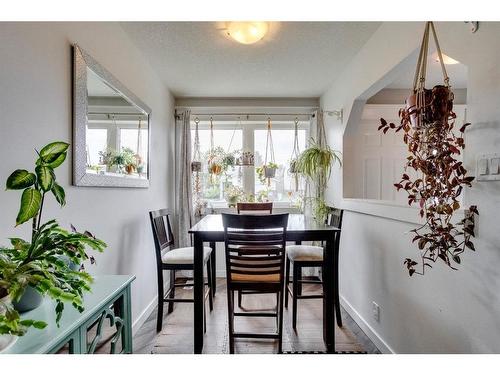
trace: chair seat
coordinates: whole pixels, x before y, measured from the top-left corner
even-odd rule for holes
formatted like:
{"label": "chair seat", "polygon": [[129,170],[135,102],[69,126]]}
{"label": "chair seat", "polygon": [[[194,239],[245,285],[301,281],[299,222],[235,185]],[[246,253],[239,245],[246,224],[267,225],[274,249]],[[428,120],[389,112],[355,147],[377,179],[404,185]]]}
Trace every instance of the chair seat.
{"label": "chair seat", "polygon": [[256,274],[257,275],[244,274],[232,273],[231,276],[233,282],[244,282],[248,283],[259,282],[269,282],[273,283],[281,281],[280,280],[280,275],[278,274],[260,274],[262,275]]}
{"label": "chair seat", "polygon": [[[171,250],[165,253],[162,257],[162,262],[165,264],[194,264],[194,247],[182,247],[184,248],[179,248]],[[204,263],[207,262],[212,250],[210,247],[204,247]]]}
{"label": "chair seat", "polygon": [[323,248],[319,246],[305,245],[291,245],[286,247],[286,252],[289,259],[293,261],[323,261]]}

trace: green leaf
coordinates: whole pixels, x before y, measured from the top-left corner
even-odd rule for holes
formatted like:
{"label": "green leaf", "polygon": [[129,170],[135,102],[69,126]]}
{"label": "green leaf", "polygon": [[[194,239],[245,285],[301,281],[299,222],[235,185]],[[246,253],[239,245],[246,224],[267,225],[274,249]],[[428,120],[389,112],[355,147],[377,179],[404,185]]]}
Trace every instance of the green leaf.
{"label": "green leaf", "polygon": [[43,191],[47,191],[51,190],[54,184],[55,180],[55,176],[53,171],[52,168],[46,166],[38,165],[40,166],[36,166],[35,170],[38,178],[38,182]]}
{"label": "green leaf", "polygon": [[39,154],[44,163],[47,164],[54,163],[59,157],[60,159],[61,154],[66,152],[70,144],[63,142],[57,142],[53,142],[43,147]]}
{"label": "green leaf", "polygon": [[33,188],[29,188],[24,190],[21,198],[21,204],[19,212],[16,219],[16,226],[17,226],[27,221],[36,216],[40,208],[41,200],[42,197],[40,192]]}
{"label": "green leaf", "polygon": [[6,189],[16,190],[19,189],[24,189],[33,185],[36,180],[36,176],[32,173],[31,173],[26,170],[15,170],[8,178],[6,184]]}
{"label": "green leaf", "polygon": [[36,321],[33,323],[33,327],[37,328],[38,329],[44,329],[47,325],[47,323],[42,321]]}
{"label": "green leaf", "polygon": [[55,181],[54,184],[51,190],[56,200],[61,206],[61,207],[65,205],[66,204],[65,197],[65,192],[63,188],[58,184]]}
{"label": "green leaf", "polygon": [[40,158],[36,161],[36,165],[41,165],[48,166],[54,169],[61,165],[65,160],[67,155],[67,153],[66,152],[59,154],[59,155],[54,161],[49,163],[45,162],[42,158]]}

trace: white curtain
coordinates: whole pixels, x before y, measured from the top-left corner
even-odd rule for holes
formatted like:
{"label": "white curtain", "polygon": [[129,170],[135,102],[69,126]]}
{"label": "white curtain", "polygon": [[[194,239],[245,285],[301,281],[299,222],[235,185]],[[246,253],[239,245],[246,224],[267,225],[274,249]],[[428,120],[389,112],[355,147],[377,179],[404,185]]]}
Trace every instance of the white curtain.
{"label": "white curtain", "polygon": [[176,189],[177,234],[177,246],[182,247],[191,246],[191,240],[188,232],[193,223],[192,191],[191,172],[191,145],[190,110],[184,110],[176,114],[176,146],[177,150],[176,157],[176,174],[177,178]]}

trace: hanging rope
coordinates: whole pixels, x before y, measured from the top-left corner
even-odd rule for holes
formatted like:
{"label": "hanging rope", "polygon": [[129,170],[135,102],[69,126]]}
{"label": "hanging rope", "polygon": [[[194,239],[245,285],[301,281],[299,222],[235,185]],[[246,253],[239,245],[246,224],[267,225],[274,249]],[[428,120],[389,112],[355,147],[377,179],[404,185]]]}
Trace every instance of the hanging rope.
{"label": "hanging rope", "polygon": [[291,160],[297,159],[300,154],[299,144],[298,135],[298,124],[299,122],[297,117],[296,116],[294,123],[294,144],[291,156]]}
{"label": "hanging rope", "polygon": [[201,161],[200,150],[199,131],[199,119],[197,116],[195,119],[195,129],[194,146],[193,161]]}
{"label": "hanging rope", "polygon": [[272,137],[271,130],[271,121],[270,117],[268,117],[267,128],[268,129],[267,133],[266,146],[266,150],[264,166],[267,166],[268,155],[269,153],[270,159],[270,163],[275,163],[274,152]]}

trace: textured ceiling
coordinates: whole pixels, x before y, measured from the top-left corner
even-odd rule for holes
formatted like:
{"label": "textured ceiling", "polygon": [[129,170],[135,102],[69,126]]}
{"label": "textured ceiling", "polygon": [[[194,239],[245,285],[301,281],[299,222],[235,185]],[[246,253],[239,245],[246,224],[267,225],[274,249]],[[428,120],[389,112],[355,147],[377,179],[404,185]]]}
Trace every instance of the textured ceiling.
{"label": "textured ceiling", "polygon": [[175,96],[232,97],[317,97],[324,93],[329,86],[342,71],[381,24],[378,22],[271,22],[270,31],[260,42],[253,45],[241,45],[229,38],[224,31],[225,24],[220,22],[125,22],[120,24],[161,77]]}

